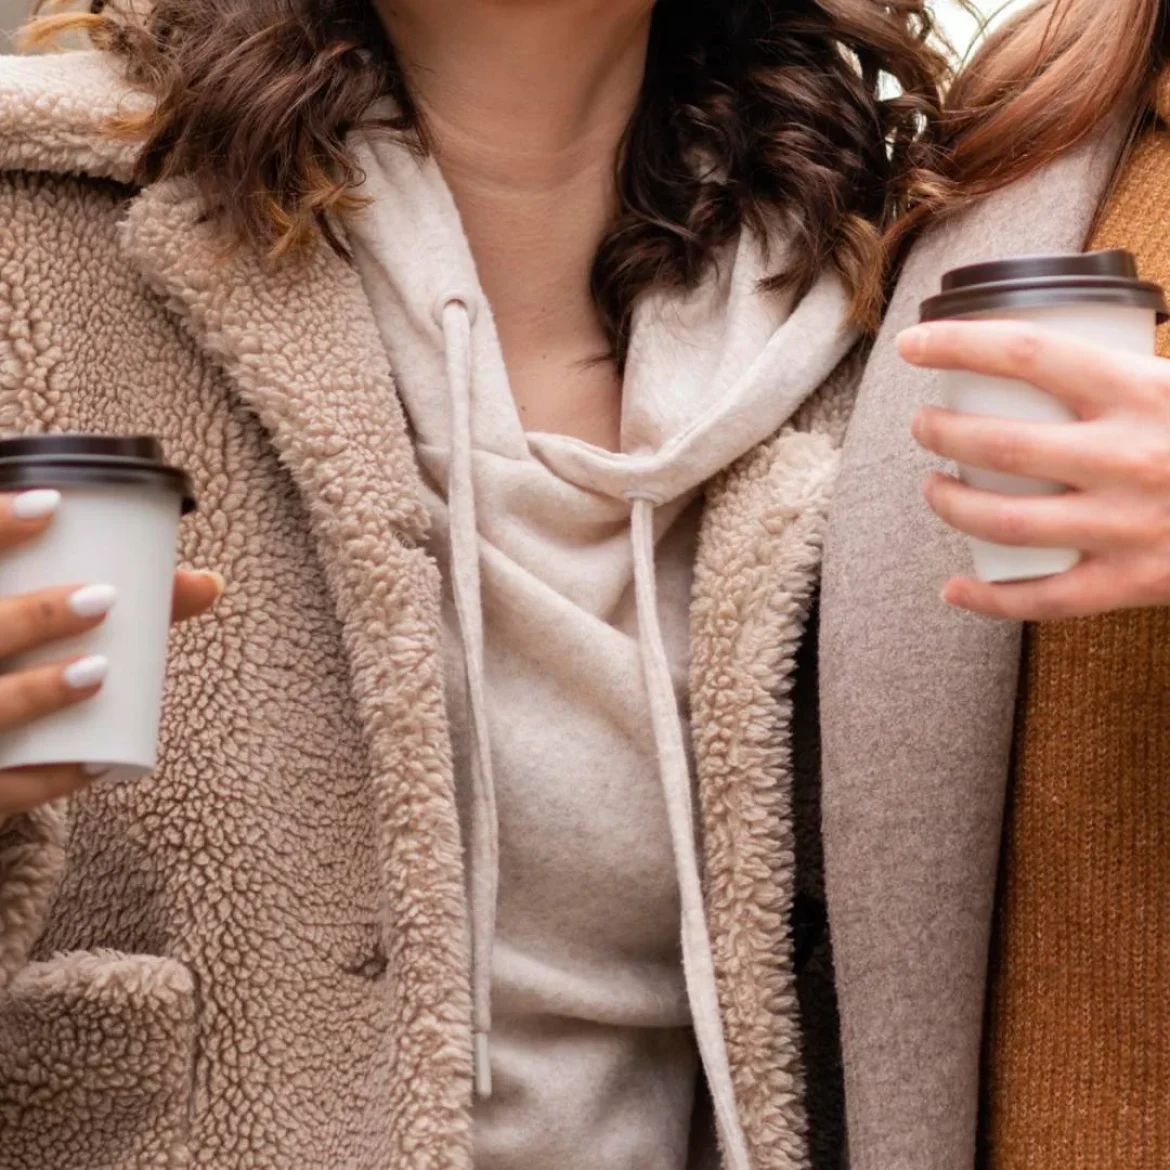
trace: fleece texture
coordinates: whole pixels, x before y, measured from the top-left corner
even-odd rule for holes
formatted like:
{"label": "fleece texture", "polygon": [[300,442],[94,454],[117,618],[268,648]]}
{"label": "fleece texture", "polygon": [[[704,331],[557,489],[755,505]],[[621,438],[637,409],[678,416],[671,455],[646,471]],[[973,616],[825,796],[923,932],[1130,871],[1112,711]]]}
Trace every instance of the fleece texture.
{"label": "fleece texture", "polygon": [[[464,865],[442,674],[440,572],[425,548],[428,522],[411,442],[360,277],[323,246],[276,267],[244,249],[225,257],[184,184],[131,190],[127,155],[100,140],[102,120],[134,99],[112,84],[100,54],[0,65],[0,428],[7,433],[76,430],[154,433],[195,478],[202,509],[183,527],[183,560],[225,573],[230,588],[215,613],[174,633],[159,771],[127,786],[98,785],[62,810],[13,819],[0,836],[0,1170],[128,1170],[145,1167],[467,1170],[471,1164],[471,1016]],[[852,387],[847,377],[830,385],[837,407],[808,413],[715,484],[699,543],[691,653],[702,854],[718,986],[745,1133],[759,1170],[807,1166],[789,924],[794,892],[786,695],[814,581],[841,416]]]}
{"label": "fleece texture", "polygon": [[[189,1078],[195,1046],[195,984],[189,969],[173,959],[95,951],[27,965],[9,987],[0,1021],[0,1082],[6,1086],[0,1104],[0,1132],[5,1137],[0,1161],[5,1165],[97,1167],[138,1165],[179,1170],[192,1165],[189,1138],[191,1096]],[[71,1055],[67,1069],[55,1063],[63,1051]],[[29,1116],[38,1117],[37,1126],[21,1124]]]}
{"label": "fleece texture", "polygon": [[708,908],[730,1057],[740,1109],[754,1121],[748,1132],[754,1166],[795,1168],[811,1165],[793,948],[776,945],[776,933],[792,920],[796,858],[793,781],[793,692],[798,651],[810,613],[838,459],[859,365],[856,357],[845,362],[790,427],[718,479],[709,491],[693,603],[692,720],[707,857]]}
{"label": "fleece texture", "polygon": [[46,910],[64,865],[66,832],[65,810],[61,804],[40,809],[13,822],[0,837],[0,993],[26,963],[43,923]]}
{"label": "fleece texture", "polygon": [[920,488],[930,472],[942,466],[906,439],[916,408],[939,399],[936,376],[906,367],[895,352],[896,333],[917,321],[920,301],[938,291],[942,272],[965,263],[1025,253],[1080,251],[1116,160],[1119,144],[1115,134],[1087,146],[931,235],[911,256],[867,369],[845,447],[826,549],[822,613],[820,677],[823,738],[823,825],[828,896],[840,1004],[851,1170],[971,1170],[974,1160],[988,952],[1019,666],[1020,628],[950,611],[938,597],[948,577],[970,571],[965,544],[924,506]]}
{"label": "fleece texture", "polygon": [[[98,180],[9,172],[0,185],[0,426],[6,431],[80,430],[155,433],[196,479],[202,510],[184,527],[183,560],[223,571],[232,584],[216,616],[176,632],[158,775],[126,787],[99,786],[74,804],[65,869],[45,918],[36,922],[59,862],[62,840],[46,816],[14,820],[0,836],[0,865],[16,882],[1,895],[6,970],[38,939],[32,956],[51,967],[0,998],[0,1037],[19,1036],[0,1080],[0,1167],[54,1170],[171,1165],[185,1155],[198,1166],[459,1167],[469,1165],[469,1030],[461,856],[440,676],[437,569],[415,545],[424,525],[410,449],[386,364],[355,274],[324,249],[275,274],[244,253],[233,268],[207,246],[196,208],[171,191],[146,196],[120,230],[130,191]],[[194,1042],[190,1011],[172,1011],[173,979],[153,978],[161,961],[185,967],[198,1007]],[[127,1021],[141,1006],[145,1067],[139,1077],[112,1021]],[[153,1110],[151,1150],[128,1134],[119,1118]],[[87,1118],[83,1137],[64,1142],[59,1117]],[[20,1088],[40,1067],[53,1091],[29,1096]],[[171,309],[147,287],[144,269],[160,290],[176,289]],[[186,1099],[184,1111],[162,1104],[163,1088]],[[89,1018],[71,1012],[69,1000],[91,1004]]]}
{"label": "fleece texture", "polygon": [[82,172],[92,177],[127,181],[133,176],[138,149],[132,141],[102,132],[111,117],[132,118],[150,108],[143,96],[119,83],[113,64],[103,56],[86,53],[83,65],[79,54],[62,54],[36,57],[7,57],[0,75],[0,107],[6,114],[0,121],[0,152],[7,167],[47,171]]}

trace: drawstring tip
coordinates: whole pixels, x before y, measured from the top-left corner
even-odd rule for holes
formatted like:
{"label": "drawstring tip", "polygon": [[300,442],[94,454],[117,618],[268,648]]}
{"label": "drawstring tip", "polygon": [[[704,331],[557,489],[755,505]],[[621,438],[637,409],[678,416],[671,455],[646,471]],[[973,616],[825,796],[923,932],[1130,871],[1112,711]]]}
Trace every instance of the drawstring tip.
{"label": "drawstring tip", "polygon": [[486,1033],[476,1033],[474,1037],[474,1069],[475,1095],[480,1100],[486,1101],[492,1097],[492,1079],[490,1059],[490,1036]]}

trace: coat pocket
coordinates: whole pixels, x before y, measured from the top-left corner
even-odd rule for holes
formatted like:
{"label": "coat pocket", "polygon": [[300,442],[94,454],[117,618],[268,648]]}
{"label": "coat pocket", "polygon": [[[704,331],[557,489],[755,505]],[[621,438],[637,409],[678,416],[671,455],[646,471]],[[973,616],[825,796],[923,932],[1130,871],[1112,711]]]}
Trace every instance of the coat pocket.
{"label": "coat pocket", "polygon": [[0,998],[0,1170],[175,1170],[189,1165],[189,1117],[195,1044],[195,988],[190,972],[177,960],[106,952],[81,952],[26,966]]}

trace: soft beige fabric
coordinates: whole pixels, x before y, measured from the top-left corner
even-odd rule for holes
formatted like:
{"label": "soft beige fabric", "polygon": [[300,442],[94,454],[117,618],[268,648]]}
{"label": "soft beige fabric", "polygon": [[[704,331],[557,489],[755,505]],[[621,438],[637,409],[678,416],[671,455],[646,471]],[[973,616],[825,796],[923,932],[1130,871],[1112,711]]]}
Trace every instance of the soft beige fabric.
{"label": "soft beige fabric", "polygon": [[1080,250],[1118,154],[1114,135],[1087,144],[1049,169],[933,233],[911,256],[868,367],[843,457],[825,559],[820,676],[823,732],[824,836],[828,891],[842,1026],[851,1170],[973,1170],[988,953],[1019,666],[1019,628],[946,608],[938,594],[950,575],[971,571],[965,543],[923,505],[922,483],[941,463],[906,440],[914,412],[939,396],[936,375],[907,367],[896,353],[896,333],[917,320],[920,301],[938,290],[942,272],[961,264],[1024,253]]}
{"label": "soft beige fabric", "polygon": [[[469,822],[476,1032],[491,1039],[494,1095],[477,1109],[476,1162],[484,1170],[537,1167],[681,1170],[685,1163],[697,1067],[688,1026],[694,1019],[731,1166],[747,1170],[747,1152],[735,1107],[698,884],[687,907],[687,871],[697,875],[688,754],[678,713],[686,691],[687,623],[697,524],[696,495],[706,480],[779,429],[853,346],[841,284],[828,277],[793,314],[786,298],[760,292],[768,261],[747,235],[705,286],[689,297],[650,297],[638,308],[624,384],[621,450],[612,454],[563,436],[525,433],[513,399],[495,327],[455,205],[436,164],[386,137],[360,146],[368,207],[346,225],[416,439],[436,552],[448,584],[449,690],[456,728],[457,770]],[[666,658],[650,652],[664,623]],[[708,1048],[700,1021],[718,1033]]]}
{"label": "soft beige fabric", "polygon": [[8,57],[0,71],[0,110],[19,110],[19,116],[0,117],[0,151],[9,166],[39,170],[84,171],[87,175],[124,181],[130,178],[138,151],[133,143],[101,133],[103,122],[113,115],[134,115],[150,107],[143,97],[119,84],[113,65],[99,55],[83,55],[65,54],[25,58]]}
{"label": "soft beige fabric", "polygon": [[[140,192],[63,172],[127,173],[98,142],[96,126],[125,101],[100,58],[88,53],[44,68],[0,61],[0,166],[26,168],[0,176],[0,427],[7,431],[75,428],[154,431],[194,473],[204,507],[184,530],[184,559],[226,572],[230,590],[216,614],[175,634],[159,774],[125,787],[99,786],[74,803],[67,832],[59,809],[12,821],[0,840],[0,1170],[135,1170],[145,1167],[467,1170],[471,1163],[471,1025],[463,861],[441,673],[440,571],[425,550],[427,519],[410,442],[359,276],[323,248],[276,268],[246,250],[224,260],[184,185]],[[794,881],[787,831],[790,654],[807,613],[831,477],[839,410],[807,414],[718,479],[702,522],[691,643],[699,817],[716,972],[734,1081],[754,1170],[807,1166],[788,923]]]}
{"label": "soft beige fabric", "polygon": [[[190,1166],[189,1069],[194,1058],[196,994],[192,973],[180,962],[167,958],[96,951],[25,966],[8,990],[0,1050],[0,1084],[4,1084],[1,1164],[8,1166],[141,1166],[177,1168]],[[54,1062],[63,1049],[72,1055],[66,1071]],[[21,1115],[37,1116],[38,1126],[20,1125]]]}

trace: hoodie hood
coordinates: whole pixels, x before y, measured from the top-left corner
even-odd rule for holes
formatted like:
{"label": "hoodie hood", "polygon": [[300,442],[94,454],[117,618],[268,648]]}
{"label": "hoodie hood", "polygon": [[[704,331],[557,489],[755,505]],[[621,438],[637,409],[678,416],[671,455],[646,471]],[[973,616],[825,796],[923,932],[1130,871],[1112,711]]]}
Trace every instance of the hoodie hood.
{"label": "hoodie hood", "polygon": [[[465,675],[471,805],[469,871],[478,1095],[491,1094],[492,965],[501,865],[493,735],[484,636],[485,593],[490,611],[520,571],[555,593],[548,605],[564,622],[549,624],[548,639],[561,638],[577,611],[613,625],[623,583],[632,584],[636,627],[628,648],[639,664],[640,704],[648,724],[665,806],[678,898],[686,996],[729,1167],[750,1170],[725,1049],[701,887],[687,730],[679,708],[685,672],[671,657],[661,612],[656,548],[707,481],[780,429],[844,358],[856,339],[847,322],[847,297],[839,279],[826,274],[800,303],[760,288],[782,260],[779,246],[744,234],[693,293],[647,295],[637,308],[623,389],[620,451],[610,452],[565,435],[525,433],[511,391],[499,338],[452,195],[436,163],[385,137],[356,144],[370,204],[347,225],[359,270],[373,305],[411,425],[437,528],[449,537],[445,556]],[[539,605],[530,598],[524,612],[533,622]]]}
{"label": "hoodie hood", "polygon": [[777,431],[847,354],[858,336],[847,324],[849,299],[838,277],[827,273],[797,305],[788,295],[761,293],[761,283],[783,265],[783,243],[762,244],[746,232],[698,289],[688,293],[658,292],[643,297],[635,312],[623,392],[621,451],[614,453],[562,435],[525,434],[515,409],[498,335],[454,201],[436,163],[386,139],[370,139],[357,146],[371,207],[353,217],[349,229],[363,277],[377,295],[380,321],[392,344],[400,390],[422,446],[445,446],[450,434],[450,415],[444,396],[434,392],[446,379],[441,305],[464,304],[474,321],[470,353],[477,406],[472,422],[474,447],[514,458],[535,458],[575,485],[615,497],[637,489],[669,502],[698,487]]}

